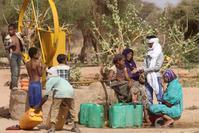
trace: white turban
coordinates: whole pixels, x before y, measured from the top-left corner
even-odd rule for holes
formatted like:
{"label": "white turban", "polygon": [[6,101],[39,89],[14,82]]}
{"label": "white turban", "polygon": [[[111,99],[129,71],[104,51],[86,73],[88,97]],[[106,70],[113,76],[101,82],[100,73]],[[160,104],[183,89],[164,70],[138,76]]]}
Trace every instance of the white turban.
{"label": "white turban", "polygon": [[150,38],[152,39],[147,39],[147,43],[152,43],[153,44],[152,48],[149,48],[147,55],[153,58],[157,58],[160,53],[162,52],[162,48],[160,44],[159,43],[159,39],[157,38]]}
{"label": "white turban", "polygon": [[159,43],[159,39],[157,38],[150,38],[152,39],[147,39],[147,43]]}

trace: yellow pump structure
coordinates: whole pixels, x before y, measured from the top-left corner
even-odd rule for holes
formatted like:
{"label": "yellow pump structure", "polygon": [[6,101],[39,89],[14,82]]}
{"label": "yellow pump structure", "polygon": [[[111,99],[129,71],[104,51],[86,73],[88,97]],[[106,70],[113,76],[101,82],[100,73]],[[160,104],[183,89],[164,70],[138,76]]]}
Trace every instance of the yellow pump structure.
{"label": "yellow pump structure", "polygon": [[[23,22],[24,22],[25,11],[28,9],[28,6],[31,6],[32,10],[32,15],[34,22],[34,30],[37,35],[39,42],[42,55],[43,64],[44,63],[48,66],[46,67],[54,66],[58,64],[56,58],[58,54],[66,54],[66,33],[60,28],[59,24],[58,15],[54,0],[48,0],[49,5],[52,13],[53,23],[54,27],[52,31],[49,27],[47,30],[40,27],[39,26],[36,14],[37,13],[34,6],[34,2],[36,2],[36,0],[24,0],[22,6],[20,10],[18,22],[18,32],[22,32],[25,26]],[[32,129],[36,126],[42,122],[42,117],[41,111],[39,114],[35,114],[32,108],[23,115],[20,121],[20,127],[23,129]],[[45,74],[44,72],[42,79],[43,85],[45,82]],[[23,54],[27,56],[27,53]]]}
{"label": "yellow pump structure", "polygon": [[36,11],[34,5],[34,1],[36,0],[24,0],[23,3],[23,4],[20,10],[18,22],[18,31],[21,32],[22,32],[24,26],[23,21],[25,13],[25,12],[30,3],[31,4],[33,17],[35,21],[35,25],[34,27],[39,40],[43,63],[44,63],[48,66],[53,66],[57,65],[56,56],[59,54],[66,54],[66,33],[63,31],[62,30],[59,25],[58,15],[54,0],[48,0],[49,5],[52,13],[53,19],[54,30],[49,29],[47,30],[43,29],[38,25],[38,21],[36,18]]}

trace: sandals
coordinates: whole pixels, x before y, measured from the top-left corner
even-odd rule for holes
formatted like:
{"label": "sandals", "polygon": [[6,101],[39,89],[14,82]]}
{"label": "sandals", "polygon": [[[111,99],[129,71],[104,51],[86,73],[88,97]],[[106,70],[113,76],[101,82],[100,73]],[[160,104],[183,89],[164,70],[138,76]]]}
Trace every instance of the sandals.
{"label": "sandals", "polygon": [[6,130],[21,130],[21,129],[19,125],[12,125],[14,126],[7,127]]}
{"label": "sandals", "polygon": [[80,129],[76,127],[74,127],[70,130],[72,131],[70,132],[81,133]]}
{"label": "sandals", "polygon": [[48,133],[55,133],[55,129],[54,128],[50,128],[47,132]]}

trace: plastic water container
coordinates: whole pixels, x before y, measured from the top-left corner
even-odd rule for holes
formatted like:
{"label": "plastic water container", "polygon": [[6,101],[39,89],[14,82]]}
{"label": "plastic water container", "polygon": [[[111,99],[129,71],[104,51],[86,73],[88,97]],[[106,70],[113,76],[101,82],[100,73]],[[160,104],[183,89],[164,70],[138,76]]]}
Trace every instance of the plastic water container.
{"label": "plastic water container", "polygon": [[126,110],[122,103],[118,103],[120,104],[116,104],[112,106],[111,107],[109,110],[109,126],[113,128],[125,128],[126,126]]}
{"label": "plastic water container", "polygon": [[80,107],[80,111],[79,118],[80,124],[85,125],[89,124],[88,123],[88,120],[89,108],[94,105],[90,103],[84,103],[86,104],[81,104]]}
{"label": "plastic water container", "polygon": [[80,107],[79,120],[80,118],[80,124],[85,125],[88,127],[95,128],[100,128],[104,126],[104,109],[103,105],[94,104],[90,103],[84,103],[86,104],[81,104]]}
{"label": "plastic water container", "polygon": [[38,125],[38,124],[42,123],[43,119],[42,118],[42,114],[41,110],[39,113],[34,113],[34,109],[30,108],[32,109],[30,109],[26,112],[24,114],[20,120],[19,123],[21,129],[25,129],[28,130],[32,129]]}
{"label": "plastic water container", "polygon": [[143,105],[141,104],[137,104],[135,105],[131,104],[127,104],[120,103],[118,104],[112,105],[109,111],[109,126],[113,128],[117,128],[134,127],[140,127],[142,126],[143,118]]}
{"label": "plastic water container", "polygon": [[100,128],[104,127],[104,122],[105,124],[104,117],[104,109],[103,105],[94,104],[90,107],[89,108],[88,121],[88,125],[86,126],[93,128]]}
{"label": "plastic water container", "polygon": [[125,108],[125,119],[126,123],[125,127],[133,127],[134,125],[135,120],[134,119],[134,114],[133,110],[134,106],[133,107],[130,103],[130,105],[123,105]]}
{"label": "plastic water container", "polygon": [[142,127],[143,121],[143,105],[141,104],[137,104],[135,105],[131,105],[134,107],[132,108],[133,110],[132,109],[133,113],[132,112],[133,116],[132,119],[133,117],[132,121],[133,119],[133,127]]}

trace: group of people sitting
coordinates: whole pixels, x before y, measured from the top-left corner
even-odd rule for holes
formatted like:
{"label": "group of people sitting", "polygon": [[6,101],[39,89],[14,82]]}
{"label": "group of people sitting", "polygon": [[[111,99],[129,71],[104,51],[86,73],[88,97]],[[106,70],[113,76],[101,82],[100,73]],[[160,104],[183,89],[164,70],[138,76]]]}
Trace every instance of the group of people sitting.
{"label": "group of people sitting", "polygon": [[[158,116],[163,118],[165,122],[164,123],[163,127],[167,127],[173,124],[175,119],[179,118],[182,113],[182,88],[179,82],[175,73],[170,69],[163,72],[162,75],[160,71],[164,61],[164,57],[161,46],[159,43],[159,39],[155,36],[147,36],[146,40],[149,47],[145,57],[144,62],[142,67],[138,68],[133,58],[134,53],[132,49],[128,48],[124,49],[123,54],[118,54],[114,56],[113,61],[114,66],[110,68],[106,69],[103,66],[100,71],[104,79],[110,82],[106,82],[115,92],[117,98],[119,102],[124,102],[128,103],[131,102],[136,103],[141,102],[144,107],[144,119],[146,123],[151,125],[150,117],[154,115]],[[153,104],[153,92],[155,93],[158,103],[159,104]]]}

